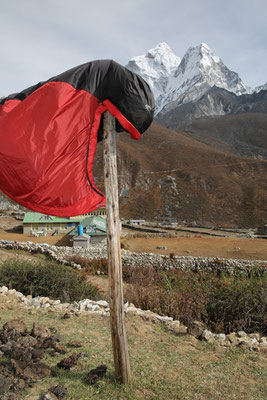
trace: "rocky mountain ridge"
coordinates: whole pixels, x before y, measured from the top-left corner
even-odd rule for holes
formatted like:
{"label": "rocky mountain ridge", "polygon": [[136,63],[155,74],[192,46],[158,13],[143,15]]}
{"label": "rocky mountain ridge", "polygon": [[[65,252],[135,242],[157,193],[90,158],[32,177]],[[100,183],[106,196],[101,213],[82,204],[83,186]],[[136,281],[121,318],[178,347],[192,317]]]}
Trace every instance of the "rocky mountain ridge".
{"label": "rocky mountain ridge", "polygon": [[248,94],[265,89],[266,84],[253,89],[245,85],[237,73],[228,69],[221,59],[213,53],[206,43],[202,43],[198,46],[190,47],[182,59],[175,55],[169,46],[164,42],[159,44],[154,48],[149,50],[145,55],[132,58],[126,66],[128,68],[134,72],[140,74],[150,85],[155,95],[156,107],[156,114],[163,114],[181,105],[189,102],[198,100],[205,93],[214,86],[227,90],[237,95]]}

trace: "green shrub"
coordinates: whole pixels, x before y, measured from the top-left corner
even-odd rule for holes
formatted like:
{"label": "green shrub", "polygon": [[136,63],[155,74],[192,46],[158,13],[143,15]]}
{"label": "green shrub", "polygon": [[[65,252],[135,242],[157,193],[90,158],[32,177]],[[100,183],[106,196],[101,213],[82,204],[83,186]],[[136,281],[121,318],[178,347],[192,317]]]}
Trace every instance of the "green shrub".
{"label": "green shrub", "polygon": [[215,273],[186,272],[178,270],[170,271],[162,271],[152,268],[140,267],[136,268],[124,267],[124,280],[130,284],[127,288],[125,296],[128,301],[143,309],[149,309],[162,315],[167,315],[179,320],[188,326],[194,320],[203,320],[212,331],[228,333],[232,331],[244,330],[248,333],[258,331],[267,334],[267,285],[266,274],[259,274],[257,270],[248,276],[225,276]]}
{"label": "green shrub", "polygon": [[93,300],[100,298],[100,295],[97,288],[89,283],[84,283],[76,271],[75,271],[69,267],[50,262],[44,262],[37,265],[26,261],[6,260],[0,268],[0,285],[4,285],[10,288],[13,288],[25,295],[40,296],[49,297],[53,299],[59,299],[63,302],[67,302],[78,301],[85,298],[89,298]]}

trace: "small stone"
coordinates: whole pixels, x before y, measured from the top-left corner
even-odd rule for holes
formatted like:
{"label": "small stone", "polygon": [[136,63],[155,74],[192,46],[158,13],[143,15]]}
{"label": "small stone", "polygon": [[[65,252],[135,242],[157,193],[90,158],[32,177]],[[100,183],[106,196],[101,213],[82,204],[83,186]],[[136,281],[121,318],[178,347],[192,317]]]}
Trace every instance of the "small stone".
{"label": "small stone", "polygon": [[103,300],[100,300],[95,303],[102,307],[109,307],[109,303],[108,302]]}
{"label": "small stone", "polygon": [[41,305],[43,305],[50,302],[50,299],[47,297],[43,297],[43,299],[42,297],[40,301]]}
{"label": "small stone", "polygon": [[231,333],[227,335],[226,336],[226,337],[230,342],[233,346],[237,346],[239,343],[239,338],[238,338],[236,333],[234,332]]}
{"label": "small stone", "polygon": [[243,337],[242,338],[248,336],[247,335],[246,332],[242,331],[238,331],[240,332],[237,332],[238,337],[241,337],[239,338]]}
{"label": "small stone", "polygon": [[207,342],[207,343],[211,343],[211,344],[215,342],[214,336],[211,331],[210,331],[206,329],[202,332],[201,339],[203,340]]}
{"label": "small stone", "polygon": [[260,337],[259,333],[252,333],[248,334],[248,338],[249,337],[253,339],[257,339],[255,340],[259,341]]}
{"label": "small stone", "polygon": [[58,397],[54,394],[50,392],[48,393],[47,393],[39,398],[39,400],[58,400]]}
{"label": "small stone", "polygon": [[51,301],[53,305],[57,305],[61,303],[61,301],[59,300],[53,300]]}
{"label": "small stone", "polygon": [[179,321],[174,321],[168,324],[168,329],[172,332],[177,335],[186,335],[188,332],[188,328],[185,326],[181,326]]}
{"label": "small stone", "polygon": [[44,303],[46,304],[42,304],[41,307],[42,309],[46,309],[50,307],[50,303]]}
{"label": "small stone", "polygon": [[262,343],[266,345],[267,345],[267,337],[261,337],[259,341],[261,342],[259,343]]}
{"label": "small stone", "polygon": [[8,292],[8,288],[6,286],[2,286],[1,288],[0,286],[0,293],[7,293]]}
{"label": "small stone", "polygon": [[199,338],[206,327],[204,323],[200,321],[193,321],[188,328],[188,333],[193,336],[197,338]]}
{"label": "small stone", "polygon": [[35,307],[40,307],[41,305],[40,301],[36,299],[34,299],[31,301],[31,305]]}
{"label": "small stone", "polygon": [[9,292],[9,294],[13,294],[12,295],[16,293],[16,290],[14,289],[10,289]]}

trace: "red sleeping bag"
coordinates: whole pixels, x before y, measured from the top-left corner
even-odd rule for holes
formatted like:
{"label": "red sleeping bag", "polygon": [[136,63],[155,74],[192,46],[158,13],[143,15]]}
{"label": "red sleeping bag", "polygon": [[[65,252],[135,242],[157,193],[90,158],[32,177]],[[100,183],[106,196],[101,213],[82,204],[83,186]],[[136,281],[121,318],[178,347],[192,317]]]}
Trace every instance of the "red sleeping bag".
{"label": "red sleeping bag", "polygon": [[146,82],[139,76],[111,60],[102,60],[90,62],[74,68],[46,81],[0,100],[0,190],[20,204],[32,210],[46,214],[62,217],[79,215],[87,213],[105,205],[105,197],[95,185],[92,170],[97,141],[101,140],[100,122],[103,112],[107,110],[116,118],[118,130],[125,130],[130,133],[132,138],[139,139],[141,134],[148,128],[152,121],[154,110],[154,100],[152,92]]}

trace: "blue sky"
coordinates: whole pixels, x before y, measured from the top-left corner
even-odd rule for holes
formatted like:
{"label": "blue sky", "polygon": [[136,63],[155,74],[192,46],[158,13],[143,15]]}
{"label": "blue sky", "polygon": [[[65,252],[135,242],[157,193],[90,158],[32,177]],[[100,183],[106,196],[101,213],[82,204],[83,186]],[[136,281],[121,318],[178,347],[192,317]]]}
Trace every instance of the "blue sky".
{"label": "blue sky", "polygon": [[221,58],[230,69],[238,73],[246,85],[253,87],[265,84],[267,80],[267,0],[227,0],[223,1],[213,0],[103,0],[99,2],[88,0],[8,0],[0,0],[0,52],[1,62],[0,97],[19,91],[40,81],[45,80],[76,65],[95,59],[111,58],[124,65],[134,56],[144,54],[149,49],[163,41],[167,42],[176,54],[182,57],[189,46],[207,43],[214,53]]}

